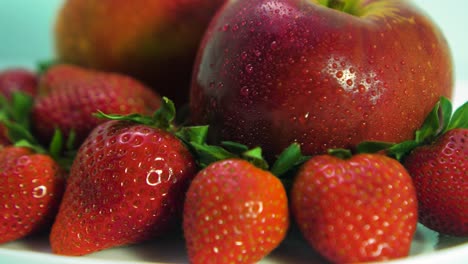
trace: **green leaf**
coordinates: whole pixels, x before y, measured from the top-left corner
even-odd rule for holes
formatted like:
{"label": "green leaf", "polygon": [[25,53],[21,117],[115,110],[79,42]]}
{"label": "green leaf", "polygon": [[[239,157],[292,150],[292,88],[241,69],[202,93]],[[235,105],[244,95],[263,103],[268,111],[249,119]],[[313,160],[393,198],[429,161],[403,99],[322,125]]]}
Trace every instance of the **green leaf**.
{"label": "green leaf", "polygon": [[451,121],[452,115],[452,105],[450,101],[450,100],[445,97],[441,97],[439,103],[439,107],[438,111],[439,117],[439,128],[435,136],[437,136],[440,134],[445,132],[449,125]]}
{"label": "green leaf", "polygon": [[468,102],[465,102],[464,104],[457,109],[454,113],[448,126],[446,130],[449,130],[457,128],[468,128]]}
{"label": "green leaf", "polygon": [[416,131],[415,136],[415,141],[419,143],[423,142],[428,140],[428,138],[432,138],[436,135],[439,130],[440,125],[439,116],[439,110],[441,102],[440,100],[434,107],[427,117],[426,118],[422,126],[419,130]]}
{"label": "green leaf", "polygon": [[183,127],[177,131],[176,130],[175,135],[188,144],[191,142],[194,142],[198,144],[202,144],[206,142],[208,131],[208,126],[191,126],[189,127]]}
{"label": "green leaf", "polygon": [[396,144],[394,143],[379,141],[366,141],[359,143],[356,147],[356,152],[359,153],[375,153],[386,150]]}
{"label": "green leaf", "polygon": [[18,123],[27,128],[29,128],[30,119],[30,115],[33,104],[33,98],[30,96],[22,92],[18,91],[12,93],[12,111],[10,114],[14,121]]}
{"label": "green leaf", "polygon": [[54,131],[54,134],[51,140],[49,148],[49,154],[56,160],[60,155],[63,149],[63,135],[60,130],[61,129],[56,128]]}
{"label": "green leaf", "polygon": [[50,68],[60,63],[57,59],[51,59],[47,60],[39,61],[36,66],[38,75],[42,75],[43,74]]}
{"label": "green leaf", "polygon": [[404,158],[406,156],[415,148],[422,144],[413,140],[408,140],[394,145],[387,149],[387,154],[394,157],[396,159],[400,161],[402,161]]}
{"label": "green leaf", "polygon": [[176,116],[176,112],[174,102],[167,98],[168,97],[163,97],[162,99],[162,103],[160,107],[154,114],[153,119],[157,127],[158,127],[162,129],[168,129],[171,127],[172,123]]}
{"label": "green leaf", "polygon": [[92,115],[96,117],[100,118],[112,120],[123,121],[128,121],[137,123],[142,124],[151,125],[153,122],[151,118],[140,114],[134,113],[126,115],[114,114],[108,114],[101,112],[103,111],[98,110],[97,112]]}
{"label": "green leaf", "polygon": [[231,141],[222,141],[221,144],[225,149],[235,154],[240,155],[245,152],[249,150],[249,149],[246,145],[239,143]]}
{"label": "green leaf", "polygon": [[72,129],[69,133],[65,144],[65,149],[68,150],[74,150],[75,148],[76,137],[76,133],[75,130]]}
{"label": "green leaf", "polygon": [[259,147],[258,147],[248,150],[241,154],[241,157],[246,160],[248,161],[257,167],[262,169],[267,170],[269,166],[267,162],[265,160],[262,155],[262,149]]}
{"label": "green leaf", "polygon": [[285,149],[278,157],[271,168],[271,172],[276,176],[280,177],[296,166],[298,166],[306,161],[311,157],[305,156],[301,153],[300,145],[297,143],[293,143]]}
{"label": "green leaf", "polygon": [[33,150],[34,152],[44,154],[46,153],[45,149],[41,147],[42,146],[36,144],[32,144],[28,141],[23,139],[19,139],[14,145],[14,146],[21,147],[25,147]]}
{"label": "green leaf", "polygon": [[23,126],[19,124],[3,118],[2,123],[4,124],[8,131],[8,136],[10,140],[14,143],[15,143],[21,140],[25,140],[29,142],[34,145],[40,145],[34,137],[29,130],[28,130]]}
{"label": "green leaf", "polygon": [[232,158],[236,158],[237,156],[229,152],[223,148],[219,146],[203,144],[201,144],[194,142],[190,142],[190,144],[195,151],[198,158],[199,165],[202,167],[205,167],[214,162],[221,160]]}
{"label": "green leaf", "polygon": [[330,149],[326,152],[330,155],[341,159],[348,159],[352,157],[352,153],[351,150],[347,149],[340,148],[336,149]]}

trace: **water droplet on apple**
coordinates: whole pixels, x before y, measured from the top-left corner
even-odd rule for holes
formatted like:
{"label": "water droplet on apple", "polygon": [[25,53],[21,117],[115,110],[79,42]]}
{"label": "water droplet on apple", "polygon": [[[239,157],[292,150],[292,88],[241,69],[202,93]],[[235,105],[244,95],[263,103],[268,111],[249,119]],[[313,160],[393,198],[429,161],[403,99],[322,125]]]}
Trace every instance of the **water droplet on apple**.
{"label": "water droplet on apple", "polygon": [[248,56],[247,52],[243,51],[241,54],[241,59],[244,60],[248,57]]}
{"label": "water droplet on apple", "polygon": [[272,50],[276,50],[278,47],[278,43],[276,41],[272,41],[270,45],[270,47]]}
{"label": "water droplet on apple", "polygon": [[246,86],[242,87],[240,90],[240,94],[245,97],[247,97],[249,94],[249,88]]}
{"label": "water droplet on apple", "polygon": [[342,71],[338,71],[336,74],[337,79],[338,78],[342,78],[343,76],[343,72]]}
{"label": "water droplet on apple", "polygon": [[257,50],[254,51],[255,56],[259,57],[259,55],[260,57],[262,53],[260,52],[262,51]]}
{"label": "water droplet on apple", "polygon": [[229,24],[225,24],[222,29],[222,31],[224,31],[225,32],[229,30],[230,26]]}
{"label": "water droplet on apple", "polygon": [[245,71],[250,74],[251,73],[253,72],[253,66],[251,64],[247,64],[245,67]]}
{"label": "water droplet on apple", "polygon": [[353,85],[353,81],[350,79],[349,78],[346,82],[346,83],[348,86],[352,86]]}

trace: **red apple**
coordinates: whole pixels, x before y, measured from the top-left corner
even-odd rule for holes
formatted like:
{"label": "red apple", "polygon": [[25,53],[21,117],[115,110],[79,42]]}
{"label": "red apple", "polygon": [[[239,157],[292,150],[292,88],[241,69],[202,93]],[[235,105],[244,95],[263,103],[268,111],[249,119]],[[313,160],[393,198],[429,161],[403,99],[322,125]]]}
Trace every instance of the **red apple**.
{"label": "red apple", "polygon": [[270,159],[280,152],[292,142],[299,142],[306,154],[319,154],[329,148],[352,147],[363,140],[378,140],[398,142],[411,138],[440,96],[451,97],[453,86],[453,68],[450,51],[445,38],[437,26],[422,12],[408,1],[390,0],[251,0],[247,1],[229,1],[218,13],[210,25],[201,45],[194,68],[191,91],[191,101],[192,121],[197,124],[211,124],[211,140],[235,140],[251,146],[260,145]]}
{"label": "red apple", "polygon": [[64,62],[106,71],[114,71],[133,76],[151,86],[159,93],[170,98],[180,104],[188,102],[191,75],[193,64],[199,43],[208,24],[215,12],[225,0],[66,0],[57,15],[55,26],[55,41],[58,59]]}

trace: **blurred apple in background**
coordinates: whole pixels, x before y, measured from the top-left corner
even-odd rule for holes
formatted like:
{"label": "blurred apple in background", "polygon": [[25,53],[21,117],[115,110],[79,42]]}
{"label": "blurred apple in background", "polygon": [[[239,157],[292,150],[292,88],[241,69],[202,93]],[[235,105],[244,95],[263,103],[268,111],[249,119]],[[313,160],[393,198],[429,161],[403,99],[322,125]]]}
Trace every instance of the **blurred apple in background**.
{"label": "blurred apple in background", "polygon": [[224,0],[87,0],[66,0],[57,15],[57,19],[55,23],[55,43],[58,59],[65,62],[107,71],[114,71],[131,75],[147,83],[162,95],[168,96],[179,104],[187,102],[192,67],[197,48],[204,31],[215,11],[220,7]]}
{"label": "blurred apple in background", "polygon": [[321,154],[329,148],[352,147],[364,140],[378,140],[398,142],[411,138],[440,96],[451,97],[454,77],[450,51],[446,41],[438,27],[423,13],[408,1],[390,0],[252,0],[248,1],[231,1],[222,8],[212,22],[201,44],[193,75],[190,105],[194,124],[211,124],[213,141],[228,140],[238,141],[251,146],[261,145],[270,159],[280,152],[292,142],[299,142],[306,154]]}

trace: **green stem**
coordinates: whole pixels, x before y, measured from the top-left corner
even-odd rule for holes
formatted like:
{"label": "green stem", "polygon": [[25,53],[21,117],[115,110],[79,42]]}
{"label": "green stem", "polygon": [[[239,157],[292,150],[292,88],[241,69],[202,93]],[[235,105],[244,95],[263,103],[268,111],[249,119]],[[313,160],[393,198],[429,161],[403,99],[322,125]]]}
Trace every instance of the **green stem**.
{"label": "green stem", "polygon": [[361,0],[317,0],[320,5],[328,7],[337,10],[353,15],[357,15],[359,14],[358,10],[361,3]]}

